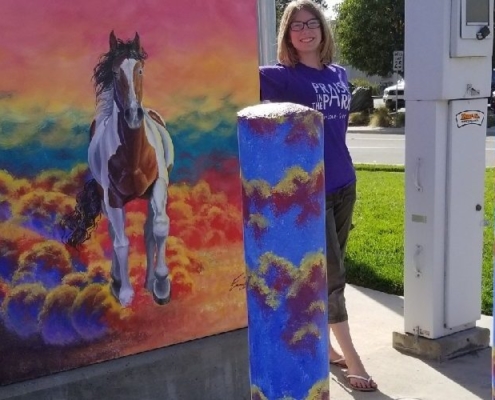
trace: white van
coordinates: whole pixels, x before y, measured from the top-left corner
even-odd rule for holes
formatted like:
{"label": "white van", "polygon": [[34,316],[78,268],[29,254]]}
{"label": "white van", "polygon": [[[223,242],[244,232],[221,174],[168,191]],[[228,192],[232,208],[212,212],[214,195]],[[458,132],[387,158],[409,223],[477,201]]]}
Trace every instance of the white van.
{"label": "white van", "polygon": [[[384,91],[383,96],[383,101],[386,107],[391,110],[395,110],[396,104],[396,96],[397,98],[397,104],[399,109],[405,107],[404,91],[405,83],[403,79],[398,81],[398,84],[387,87]],[[397,91],[397,96],[395,95]]]}

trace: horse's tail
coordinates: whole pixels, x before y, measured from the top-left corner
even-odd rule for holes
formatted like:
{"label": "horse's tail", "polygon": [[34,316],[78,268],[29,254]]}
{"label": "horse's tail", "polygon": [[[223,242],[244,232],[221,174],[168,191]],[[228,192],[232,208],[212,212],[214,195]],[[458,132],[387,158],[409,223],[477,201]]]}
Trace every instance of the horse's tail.
{"label": "horse's tail", "polygon": [[76,206],[73,212],[65,217],[64,218],[61,223],[63,227],[71,232],[68,238],[64,242],[69,245],[76,248],[89,239],[92,232],[97,227],[97,219],[100,215],[102,210],[101,197],[98,184],[94,178],[85,183],[84,188],[76,197]]}

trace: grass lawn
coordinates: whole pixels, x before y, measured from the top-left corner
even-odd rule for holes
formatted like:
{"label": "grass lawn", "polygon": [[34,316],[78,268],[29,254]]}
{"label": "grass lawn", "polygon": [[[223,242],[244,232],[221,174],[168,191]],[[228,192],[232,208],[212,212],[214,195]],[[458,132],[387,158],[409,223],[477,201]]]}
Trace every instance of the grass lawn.
{"label": "grass lawn", "polygon": [[[357,200],[354,215],[354,228],[351,232],[350,239],[348,243],[346,261],[348,271],[347,282],[392,294],[403,295],[404,235],[405,189],[405,176],[404,167],[357,164],[356,169],[358,178],[357,189]],[[482,313],[486,315],[492,315],[493,305],[493,253],[494,237],[493,218],[495,199],[495,168],[487,168],[485,176],[485,218],[490,224],[484,228],[483,263],[482,272]]]}

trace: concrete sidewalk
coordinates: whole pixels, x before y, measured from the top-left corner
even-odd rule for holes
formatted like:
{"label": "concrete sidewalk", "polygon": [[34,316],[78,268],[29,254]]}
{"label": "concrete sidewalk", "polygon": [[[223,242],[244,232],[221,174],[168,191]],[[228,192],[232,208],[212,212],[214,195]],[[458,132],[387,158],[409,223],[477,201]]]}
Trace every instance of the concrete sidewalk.
{"label": "concrete sidewalk", "polygon": [[[467,355],[442,363],[423,360],[397,352],[392,346],[392,335],[394,331],[403,332],[403,298],[364,288],[348,285],[345,289],[352,336],[359,353],[367,369],[379,386],[379,391],[371,393],[363,393],[350,390],[339,368],[331,367],[331,399],[340,400],[355,399],[353,400],[458,400],[491,399],[491,348]],[[492,317],[483,316],[477,325],[492,330]]]}

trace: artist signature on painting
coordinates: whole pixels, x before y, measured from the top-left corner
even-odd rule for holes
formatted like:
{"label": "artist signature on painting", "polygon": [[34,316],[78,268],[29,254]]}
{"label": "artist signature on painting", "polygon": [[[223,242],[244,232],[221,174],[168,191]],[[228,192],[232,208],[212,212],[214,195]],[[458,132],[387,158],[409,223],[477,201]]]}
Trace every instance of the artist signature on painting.
{"label": "artist signature on painting", "polygon": [[231,284],[229,291],[238,290],[244,290],[246,287],[246,275],[247,274],[243,273],[234,278],[234,279]]}

